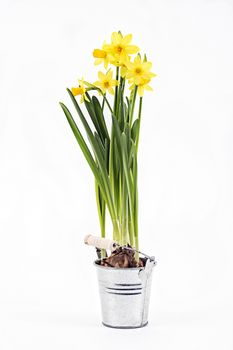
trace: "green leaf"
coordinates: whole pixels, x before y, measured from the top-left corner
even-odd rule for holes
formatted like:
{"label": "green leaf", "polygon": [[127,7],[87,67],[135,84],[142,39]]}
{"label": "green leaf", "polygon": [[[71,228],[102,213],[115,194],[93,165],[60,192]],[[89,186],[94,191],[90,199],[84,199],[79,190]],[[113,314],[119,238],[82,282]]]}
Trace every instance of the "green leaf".
{"label": "green leaf", "polygon": [[72,93],[68,88],[67,90],[71,99],[80,118],[86,131],[86,132],[94,153],[99,166],[102,179],[105,191],[107,198],[106,202],[108,206],[110,213],[111,216],[115,223],[116,217],[116,212],[111,191],[111,188],[105,161],[104,158],[103,153],[98,142],[92,132],[89,125],[86,120],[75,98]]}
{"label": "green leaf", "polygon": [[131,136],[134,142],[136,142],[137,136],[138,138],[139,126],[139,119],[136,119],[133,124],[131,131]]}
{"label": "green leaf", "polygon": [[102,183],[98,168],[92,155],[82,135],[73,118],[70,112],[66,106],[62,103],[60,103],[68,122],[79,145],[81,149],[83,154],[87,161],[99,185],[100,184]]}
{"label": "green leaf", "polygon": [[132,168],[134,159],[135,158],[137,157],[136,145],[132,139],[131,140],[130,150],[129,159],[129,168]]}
{"label": "green leaf", "polygon": [[118,120],[120,129],[123,133],[125,121],[125,116],[124,103],[123,105],[121,100],[120,102],[119,109]]}
{"label": "green leaf", "polygon": [[132,239],[134,238],[132,238],[134,227],[134,206],[133,179],[130,172],[129,166],[129,162],[127,150],[127,138],[125,134],[123,133],[121,136],[122,153],[123,165],[124,173],[126,181],[127,189],[129,199],[130,219],[131,217],[132,226],[132,230],[130,230],[131,238]]}
{"label": "green leaf", "polygon": [[90,117],[96,130],[98,133],[103,143],[104,143],[104,139],[105,137],[104,133],[103,133],[98,121],[96,115],[93,104],[89,95],[87,93],[87,96],[90,102],[84,100],[85,106]]}
{"label": "green leaf", "polygon": [[102,142],[98,133],[94,132],[94,136],[99,146],[99,148],[101,152],[103,159],[105,159],[105,147],[104,147]]}
{"label": "green leaf", "polygon": [[109,174],[109,151],[110,145],[109,140],[105,139],[105,157],[106,167],[108,171]]}
{"label": "green leaf", "polygon": [[[133,159],[133,167],[132,165],[133,171],[133,181],[134,189],[133,187],[134,203],[134,233],[135,237],[138,237],[138,195],[137,178],[138,174],[137,173],[137,158],[136,155]],[[136,151],[136,145],[135,147],[135,153]]]}
{"label": "green leaf", "polygon": [[116,141],[119,152],[120,152],[122,148],[121,145],[121,132],[120,128],[119,123],[114,115],[112,115],[112,119],[113,123],[112,127],[113,127],[114,134],[116,137]]}
{"label": "green leaf", "polygon": [[131,144],[131,131],[130,127],[128,123],[126,123],[125,126],[125,132],[127,144],[127,151],[129,155]]}
{"label": "green leaf", "polygon": [[123,104],[124,108],[124,113],[125,119],[125,123],[128,122],[129,122],[129,111],[128,107],[126,103]]}
{"label": "green leaf", "polygon": [[109,141],[109,135],[105,121],[103,113],[103,111],[99,102],[99,101],[96,96],[93,96],[92,99],[92,101],[96,117],[99,126],[104,137],[104,140],[106,137]]}
{"label": "green leaf", "polygon": [[127,108],[126,118],[126,122],[129,122],[129,118],[130,106],[130,101],[128,97],[126,97],[126,101],[127,103],[125,105],[126,110]]}

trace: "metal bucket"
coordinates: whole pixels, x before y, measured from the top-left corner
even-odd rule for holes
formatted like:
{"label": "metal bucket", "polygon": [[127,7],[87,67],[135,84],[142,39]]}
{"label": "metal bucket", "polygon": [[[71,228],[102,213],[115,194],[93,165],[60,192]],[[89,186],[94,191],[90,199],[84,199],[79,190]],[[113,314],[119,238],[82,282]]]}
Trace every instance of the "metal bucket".
{"label": "metal bucket", "polygon": [[148,260],[147,258],[145,267],[141,268],[116,268],[106,267],[99,265],[99,260],[95,261],[94,265],[96,266],[98,278],[102,312],[102,323],[106,326],[116,328],[137,328],[146,326],[148,322],[148,313],[151,285],[153,268],[157,262]]}

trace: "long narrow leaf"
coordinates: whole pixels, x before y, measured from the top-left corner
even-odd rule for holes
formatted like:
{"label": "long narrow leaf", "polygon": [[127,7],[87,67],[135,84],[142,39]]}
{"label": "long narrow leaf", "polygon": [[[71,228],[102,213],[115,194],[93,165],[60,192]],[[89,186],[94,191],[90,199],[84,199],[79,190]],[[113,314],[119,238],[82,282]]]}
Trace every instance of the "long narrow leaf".
{"label": "long narrow leaf", "polygon": [[131,136],[134,141],[135,142],[138,136],[139,126],[139,119],[135,119],[135,120],[132,126],[131,131]]}
{"label": "long narrow leaf", "polygon": [[99,179],[100,176],[98,172],[98,168],[97,167],[94,159],[82,135],[73,118],[70,112],[66,106],[62,103],[60,103],[61,106],[63,110],[69,124],[80,147],[92,171],[94,175],[98,182],[100,182]]}
{"label": "long narrow leaf", "polygon": [[98,123],[99,126],[103,135],[104,135],[104,138],[110,139],[106,124],[103,113],[103,111],[99,102],[99,101],[96,96],[93,96],[92,99],[92,101],[95,113]]}
{"label": "long narrow leaf", "polygon": [[91,98],[88,93],[86,93],[89,100],[89,101],[84,100],[84,103],[88,113],[92,121],[94,126],[100,137],[104,144],[105,134],[102,130],[97,118],[96,115],[93,103],[91,99]]}
{"label": "long narrow leaf", "polygon": [[112,195],[111,190],[111,188],[105,161],[104,160],[103,155],[100,148],[98,143],[93,134],[91,129],[84,116],[75,98],[72,93],[68,88],[67,90],[76,110],[80,118],[87,133],[88,138],[92,146],[92,149],[95,154],[98,164],[100,168],[104,187],[105,187],[105,192],[108,199],[107,203],[109,208],[110,214],[116,226],[116,212]]}

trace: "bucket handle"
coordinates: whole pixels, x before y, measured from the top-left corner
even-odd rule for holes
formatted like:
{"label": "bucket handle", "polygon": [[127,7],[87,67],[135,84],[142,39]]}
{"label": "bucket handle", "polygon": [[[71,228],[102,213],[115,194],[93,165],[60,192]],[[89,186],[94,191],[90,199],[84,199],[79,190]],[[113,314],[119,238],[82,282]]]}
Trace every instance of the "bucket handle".
{"label": "bucket handle", "polygon": [[150,275],[152,271],[152,269],[157,263],[154,259],[150,260],[152,259],[147,259],[145,267],[140,269],[138,273],[138,275],[142,282],[146,282]]}

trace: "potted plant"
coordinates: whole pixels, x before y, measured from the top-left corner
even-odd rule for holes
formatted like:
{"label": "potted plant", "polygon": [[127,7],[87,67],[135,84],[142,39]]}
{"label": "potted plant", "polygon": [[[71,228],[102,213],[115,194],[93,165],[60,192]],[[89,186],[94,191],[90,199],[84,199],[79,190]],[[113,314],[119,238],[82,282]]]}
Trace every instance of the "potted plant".
{"label": "potted plant", "polygon": [[[98,81],[91,83],[83,79],[79,80],[78,86],[67,90],[86,133],[88,143],[77,125],[68,108],[62,103],[60,104],[82,152],[94,176],[96,200],[100,226],[101,239],[90,236],[85,237],[85,243],[102,248],[98,259],[94,263],[97,268],[98,274],[102,309],[103,323],[107,326],[119,328],[132,328],[141,327],[147,324],[150,289],[153,267],[155,263],[154,258],[146,256],[140,258],[138,228],[138,153],[143,97],[145,90],[152,90],[149,84],[155,74],[151,72],[152,64],[147,59],[146,54],[142,57],[137,46],[131,44],[132,38],[131,34],[123,36],[121,32],[112,32],[110,43],[104,43],[101,49],[94,49],[95,65],[103,64],[104,71],[98,71]],[[106,239],[106,214],[110,217],[112,225],[112,240]],[[106,247],[111,251],[109,257]],[[80,104],[76,99],[80,96]],[[82,103],[85,107],[80,109]]]}

